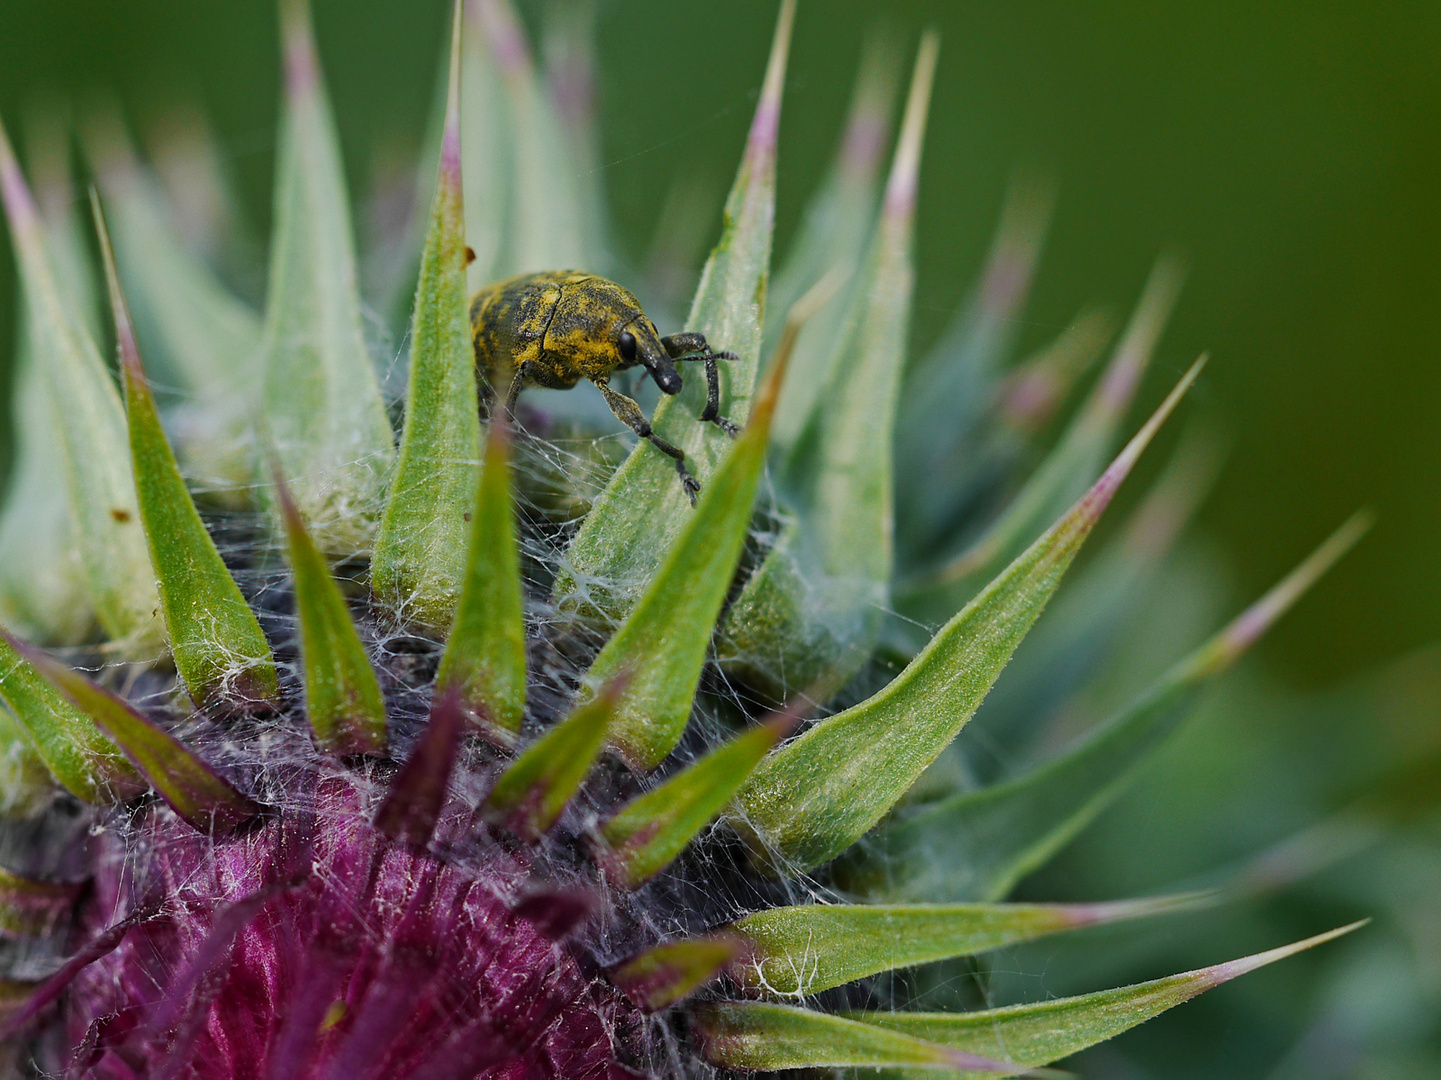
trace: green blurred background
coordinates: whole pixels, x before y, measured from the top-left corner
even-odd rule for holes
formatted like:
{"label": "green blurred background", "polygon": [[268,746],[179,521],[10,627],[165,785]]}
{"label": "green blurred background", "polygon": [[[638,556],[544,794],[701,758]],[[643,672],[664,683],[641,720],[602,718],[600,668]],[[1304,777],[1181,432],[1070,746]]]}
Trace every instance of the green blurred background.
{"label": "green blurred background", "polygon": [[[1233,681],[1128,798],[1029,891],[1038,896],[1098,896],[1160,888],[1254,850],[1325,815],[1352,774],[1435,742],[1441,654],[1424,652],[1378,681],[1362,672],[1440,637],[1441,319],[1441,4],[1397,1],[1383,5],[1222,0],[1204,4],[801,0],[782,128],[778,240],[781,250],[834,147],[863,37],[880,25],[912,42],[923,25],[941,29],[943,46],[922,181],[915,346],[927,346],[975,281],[1007,187],[1020,171],[1054,179],[1060,199],[1020,341],[1022,352],[1049,339],[1091,301],[1124,313],[1160,251],[1179,251],[1191,272],[1146,395],[1153,402],[1201,350],[1214,358],[1190,405],[1221,423],[1232,441],[1230,464],[1200,516],[1198,545],[1160,590],[1155,618],[1134,633],[1158,663],[1271,583],[1359,505],[1377,510],[1376,530],[1260,648],[1262,665]],[[1441,1060],[1434,1014],[1414,986],[1441,987],[1441,847],[1395,843],[1304,893],[1119,939],[1081,960],[1052,947],[1016,959],[1021,994],[1056,993],[1158,974],[1301,936],[1369,911],[1384,917],[1370,941],[1292,963],[1175,1013],[1087,1059],[1086,1074],[1101,1077],[1427,1077]],[[222,138],[256,245],[268,234],[278,78],[273,4],[265,0],[5,0],[0,5],[0,112],[13,129],[36,95],[116,93],[138,127],[181,97],[199,101]],[[758,88],[776,5],[770,0],[603,0],[598,34],[604,174],[624,255],[642,262],[669,192],[683,175],[718,206],[731,179]],[[447,13],[441,0],[314,0],[317,31],[356,193],[399,148],[417,153],[430,109]],[[1331,1041],[1340,1039],[1431,1050],[1377,1054],[1398,1071],[1350,1071]],[[7,367],[15,333],[13,267],[0,255],[0,362]],[[1429,976],[1404,933],[1408,911],[1433,944]],[[1213,595],[1229,574],[1235,595]],[[1309,696],[1278,694],[1277,681]]]}
{"label": "green blurred background", "polygon": [[[1204,348],[1214,357],[1198,398],[1226,423],[1235,442],[1231,465],[1204,513],[1204,528],[1226,544],[1246,592],[1256,591],[1360,504],[1378,510],[1377,531],[1265,648],[1266,659],[1298,683],[1322,683],[1441,634],[1441,571],[1438,567],[1441,382],[1441,77],[1441,6],[1417,1],[1371,5],[1224,0],[1197,4],[825,0],[801,5],[783,126],[779,231],[782,246],[833,145],[863,35],[880,23],[905,34],[933,24],[943,32],[943,53],[923,174],[917,339],[927,343],[972,282],[1009,180],[1021,168],[1054,178],[1061,196],[1027,321],[1027,345],[1041,342],[1092,300],[1125,309],[1159,250],[1177,249],[1191,265],[1188,286],[1153,377],[1158,389]],[[200,99],[224,139],[256,237],[267,235],[277,79],[274,7],[265,0],[9,0],[0,7],[0,108],[12,124],[37,91],[117,92],[132,116],[142,119],[179,94]],[[679,172],[690,172],[720,200],[729,181],[761,73],[775,6],[768,0],[697,4],[658,0],[605,0],[599,29],[605,172],[622,244],[638,255],[651,240],[659,208]],[[316,21],[356,191],[363,191],[380,144],[417,143],[424,127],[445,20],[442,4],[394,0],[316,0]],[[15,303],[7,257],[0,276],[0,356],[9,357]]]}

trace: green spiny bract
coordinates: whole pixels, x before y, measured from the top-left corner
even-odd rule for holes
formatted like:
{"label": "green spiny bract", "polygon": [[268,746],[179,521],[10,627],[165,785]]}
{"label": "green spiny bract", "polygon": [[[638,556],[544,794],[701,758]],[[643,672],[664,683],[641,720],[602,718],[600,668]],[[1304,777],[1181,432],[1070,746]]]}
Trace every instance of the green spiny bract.
{"label": "green spiny bract", "polygon": [[[509,273],[578,265],[611,272],[576,87],[543,80],[504,0],[459,3],[412,319],[402,422],[365,347],[349,206],[319,63],[300,2],[283,8],[286,86],[267,310],[258,316],[176,235],[159,186],[110,118],[83,124],[120,383],[96,347],[95,291],[61,168],[31,172],[44,213],[3,138],[0,179],[26,300],[16,405],[19,451],[0,530],[6,823],[0,886],[5,1041],[19,1069],[110,1077],[619,1077],[860,1067],[959,1076],[1016,1074],[1067,1056],[1234,976],[1328,937],[1136,986],[1031,1006],[948,1013],[912,1012],[894,970],[950,962],[1062,930],[1191,910],[1215,897],[1188,895],[1097,903],[1005,903],[1008,891],[1099,811],[1205,684],[1225,669],[1357,536],[1353,524],[1121,715],[1062,754],[979,789],[952,745],[1051,596],[1119,485],[1202,367],[1194,367],[1108,467],[1105,462],[1175,295],[1176,273],[1163,264],[1089,400],[1005,510],[990,510],[1042,425],[1107,336],[1091,316],[1006,378],[998,369],[1038,246],[1036,199],[1010,213],[977,298],[934,353],[906,372],[914,205],[937,40],[923,39],[888,181],[879,172],[896,71],[879,53],[867,61],[841,153],[784,268],[769,285],[778,128],[793,5],[784,3],[751,134],[686,326],[738,355],[724,370],[720,415],[747,421],[736,439],[702,422],[703,378],[654,409],[655,431],[681,448],[704,485],[692,510],[668,460],[643,441],[622,459],[570,400],[521,407],[519,429],[481,419],[466,315],[468,290]],[[1122,538],[1120,555],[1083,568],[1097,602],[1048,642],[1025,715],[1073,685],[1195,500],[1204,470],[1186,449]],[[582,27],[570,12],[552,45],[575,61]],[[178,405],[153,394],[141,350],[180,392]]]}

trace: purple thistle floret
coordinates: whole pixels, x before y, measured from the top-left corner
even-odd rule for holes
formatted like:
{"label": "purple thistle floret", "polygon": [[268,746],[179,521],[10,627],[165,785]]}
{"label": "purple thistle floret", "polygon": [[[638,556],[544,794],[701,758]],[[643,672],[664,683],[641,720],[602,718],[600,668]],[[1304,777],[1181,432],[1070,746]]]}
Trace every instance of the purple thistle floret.
{"label": "purple thistle floret", "polygon": [[618,1079],[635,1075],[616,1055],[639,1054],[645,1035],[642,1015],[600,972],[587,947],[598,908],[586,891],[538,885],[534,851],[500,844],[459,805],[448,806],[434,838],[442,858],[384,836],[370,820],[384,788],[366,774],[335,769],[300,787],[314,791],[313,807],[274,815],[233,838],[212,838],[194,831],[160,803],[147,806],[126,826],[100,835],[95,888],[82,913],[81,934],[102,938],[107,927],[129,924],[107,954],[72,975],[44,1065],[58,1073],[118,1080],[141,1078],[313,1080],[403,1076],[415,1080],[469,1080],[473,1077]]}

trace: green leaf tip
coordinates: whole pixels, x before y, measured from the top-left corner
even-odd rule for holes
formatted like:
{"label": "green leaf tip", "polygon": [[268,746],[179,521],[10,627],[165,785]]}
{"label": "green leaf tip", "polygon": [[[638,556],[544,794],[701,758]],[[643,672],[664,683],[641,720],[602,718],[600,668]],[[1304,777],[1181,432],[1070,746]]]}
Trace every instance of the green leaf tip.
{"label": "green leaf tip", "polygon": [[510,469],[510,430],[500,411],[490,421],[465,553],[465,571],[454,620],[437,675],[438,686],[457,686],[463,706],[480,721],[487,734],[506,745],[513,745],[523,718],[527,688],[527,670],[523,598]]}
{"label": "green leaf tip", "polygon": [[53,425],[47,378],[31,334],[26,334],[15,351],[9,416],[13,438],[12,456],[0,517],[0,620],[24,638],[63,645],[81,642],[93,633],[94,614],[77,539],[72,523],[61,453],[60,434]]}
{"label": "green leaf tip", "polygon": [[199,516],[165,432],[143,368],[98,194],[92,187],[91,201],[112,310],[127,417],[132,468],[139,511],[159,594],[160,608],[177,670],[194,702],[202,707],[227,701],[268,702],[278,698],[278,682],[271,651],[259,624]]}
{"label": "green leaf tip", "polygon": [[105,634],[127,656],[152,659],[161,637],[153,572],[137,509],[124,414],[119,394],[73,297],[67,295],[57,274],[46,228],[15,158],[4,125],[0,123],[0,192],[15,245],[35,363],[49,417],[55,430],[70,521],[91,602]]}
{"label": "green leaf tip", "polygon": [[200,832],[228,833],[260,813],[262,807],[230,785],[180,741],[163,730],[116,695],[40,651],[5,635],[8,644],[112,741],[179,816]]}
{"label": "green leaf tip", "polygon": [[[866,37],[847,122],[828,173],[807,205],[785,261],[770,283],[767,311],[781,314],[832,266],[861,266],[870,242],[880,197],[881,169],[890,140],[891,116],[902,73],[900,43],[885,33]],[[811,322],[798,345],[784,385],[772,432],[773,452],[785,453],[805,426],[834,368],[849,299],[844,291],[837,294],[823,314]],[[778,341],[783,319],[766,318],[763,356],[772,353]]]}
{"label": "green leaf tip", "polygon": [[1054,339],[1007,374],[996,393],[995,406],[999,417],[1009,429],[1034,439],[1061,408],[1074,384],[1102,354],[1113,333],[1112,320],[1102,309],[1089,308],[1080,312],[1073,322]]}
{"label": "green leaf tip", "polygon": [[294,584],[295,608],[299,623],[301,650],[304,662],[306,715],[315,743],[325,751],[343,756],[383,754],[387,747],[386,709],[382,691],[341,589],[331,573],[328,562],[312,538],[277,466],[273,468],[275,499],[280,512]]}
{"label": "green leaf tip", "polygon": [[749,729],[709,753],[656,788],[627,804],[602,826],[600,832],[606,846],[600,857],[612,876],[629,888],[636,888],[660,872],[682,853],[688,843],[717,817],[765,754],[794,726],[798,713],[786,710],[762,724]]}
{"label": "green leaf tip", "polygon": [[888,812],[968,721],[1039,614],[1122,481],[1159,428],[1204,367],[1204,357],[1194,365],[1086,494],[942,629],[897,678],[870,699],[818,723],[764,761],[738,796],[734,824],[750,838],[757,853],[777,870],[810,868],[837,856],[855,842]]}
{"label": "green leaf tip", "polygon": [[1051,934],[1133,919],[1189,911],[1211,901],[1214,894],[1201,893],[1104,903],[1064,904],[999,903],[888,905],[806,905],[772,908],[741,918],[731,928],[750,944],[747,964],[732,970],[732,977],[749,992],[778,997],[807,996],[889,970],[972,955]]}
{"label": "green leaf tip", "polygon": [[0,628],[0,697],[25,731],[32,746],[52,776],[69,792],[86,802],[97,804],[124,801],[145,789],[144,781],[88,714],[72,705],[27,658],[28,647]]}
{"label": "green leaf tip", "polygon": [[278,155],[273,232],[262,350],[264,374],[263,415],[265,431],[301,512],[323,550],[333,556],[369,551],[375,516],[394,455],[392,432],[363,333],[348,196],[334,123],[310,29],[307,5],[300,0],[284,0],[282,11],[286,101]]}
{"label": "green leaf tip", "polygon": [[1364,537],[1374,523],[1374,515],[1367,509],[1353,515],[1287,576],[1247,609],[1195,656],[1192,662],[1201,673],[1223,670],[1240,657],[1327,572]]}
{"label": "green leaf tip", "polygon": [[1036,529],[1052,518],[1084,489],[1110,449],[1116,431],[1141,382],[1183,283],[1179,264],[1172,258],[1161,258],[1154,269],[1112,359],[1062,437],[1001,516],[982,537],[936,571],[926,575],[904,591],[909,615],[922,619],[947,617],[1020,552]]}
{"label": "green leaf tip", "polygon": [[922,41],[882,211],[847,312],[830,376],[807,423],[787,456],[784,485],[795,514],[730,611],[722,631],[722,664],[744,670],[749,680],[781,698],[791,689],[827,679],[842,684],[864,664],[882,630],[893,569],[893,445],[896,408],[906,357],[914,279],[912,246],[914,208],[922,141],[939,46],[938,36],[929,33]]}
{"label": "green leaf tip", "polygon": [[502,824],[525,840],[535,840],[553,825],[598,760],[627,679],[624,672],[543,735],[505,770],[487,797],[482,810],[487,817]]}
{"label": "green leaf tip", "polygon": [[727,1068],[758,1071],[834,1067],[915,1067],[926,1070],[918,1075],[958,1075],[953,1072],[935,1073],[931,1070],[963,1070],[961,1076],[1026,1076],[1056,1078],[1063,1075],[1050,1070],[1029,1070],[1005,1059],[1010,1056],[1002,1050],[994,1057],[986,1057],[855,1019],[784,1005],[743,1002],[718,1002],[697,1006],[691,1011],[692,1028],[699,1037],[704,1055],[714,1064]]}
{"label": "green leaf tip", "polygon": [[[135,320],[137,336],[146,343],[147,369],[186,391],[184,435],[174,446],[189,475],[200,481],[211,494],[233,505],[247,506],[255,480],[254,429],[263,378],[260,366],[261,318],[255,310],[231,293],[214,270],[194,251],[198,235],[207,235],[211,247],[215,236],[192,216],[189,233],[183,232],[165,192],[137,159],[117,106],[98,109],[82,127],[82,141],[104,199],[119,270]],[[203,122],[187,114],[170,120],[175,136],[191,140],[184,152],[187,181],[205,190],[199,201],[221,214],[226,202],[223,184],[215,177],[198,180],[196,163],[205,152]]]}
{"label": "green leaf tip", "polygon": [[657,766],[678,742],[687,724],[716,622],[742,552],[763,467],[771,423],[795,341],[806,320],[824,305],[838,280],[830,274],[796,302],[749,419],[726,458],[702,490],[694,511],[681,509],[688,517],[636,606],[597,656],[586,679],[594,685],[609,679],[622,669],[632,672],[610,740],[630,764],[647,769]]}
{"label": "green leaf tip", "polygon": [[922,37],[913,74],[899,139],[885,193],[882,214],[883,218],[909,219],[913,216],[918,185],[921,153],[941,39],[937,31],[930,29]]}
{"label": "green leaf tip", "polygon": [[466,280],[467,258],[461,170],[460,119],[460,4],[454,10],[448,102],[428,231],[422,255],[411,326],[409,381],[399,456],[371,561],[372,588],[378,598],[406,620],[441,632],[450,628],[465,574],[466,541],[476,497],[475,466],[481,451],[477,388],[469,329]]}
{"label": "green leaf tip", "polygon": [[[721,371],[719,415],[740,424],[750,413],[758,373],[774,223],[776,144],[785,71],[795,7],[794,0],[785,0],[781,7],[763,86],[740,167],[724,209],[721,236],[706,262],[685,328],[705,334],[712,348],[734,352],[741,359],[726,362]],[[602,616],[617,623],[638,603],[655,567],[689,523],[690,509],[671,462],[644,443],[637,445],[609,482],[572,542],[553,591],[559,610],[569,616]],[[714,425],[696,422],[705,405],[704,379],[690,376],[677,396],[667,396],[657,405],[650,421],[656,433],[683,451],[690,469],[705,487],[715,487],[716,471],[730,450],[730,439]],[[579,581],[604,582],[604,588],[579,589]]]}
{"label": "green leaf tip", "polygon": [[701,937],[662,944],[646,951],[609,972],[611,980],[636,1004],[650,1012],[661,1011],[684,1000],[732,968],[747,955],[748,943],[738,935],[721,932]]}
{"label": "green leaf tip", "polygon": [[[539,268],[576,266],[601,269],[610,261],[597,208],[601,199],[590,134],[573,109],[568,115],[537,67],[523,24],[510,0],[468,0],[467,37],[463,99],[465,109],[468,235],[479,254],[470,279],[475,286]],[[585,63],[578,57],[570,58],[573,65]]]}
{"label": "green leaf tip", "polygon": [[1004,1055],[1020,1068],[1055,1062],[1088,1047],[1107,1040],[1171,1008],[1239,976],[1350,933],[1366,923],[1362,920],[1290,945],[1221,964],[1126,987],[1055,1000],[962,1013],[848,1012],[841,1015],[850,1020],[977,1055]]}
{"label": "green leaf tip", "polygon": [[1239,658],[1245,648],[1364,533],[1367,517],[1357,514],[1291,574],[1206,643],[1178,663],[1133,704],[1071,748],[1014,777],[987,788],[948,797],[879,830],[859,849],[846,857],[838,872],[847,887],[895,899],[995,899],[1008,893],[1015,883],[1050,859],[1121,793],[1139,767],[1189,713],[1200,692]]}
{"label": "green leaf tip", "polygon": [[[903,394],[905,423],[895,434],[898,536],[914,549],[930,551],[933,545],[944,545],[964,508],[968,486],[979,478],[977,433],[987,429],[1003,362],[1019,328],[1019,316],[1030,289],[1055,200],[1054,185],[1028,175],[1010,185],[981,278],[932,349],[908,370]],[[935,485],[937,471],[959,476],[957,484]],[[961,606],[958,601],[943,616]],[[1036,528],[1050,517],[1042,515]]]}

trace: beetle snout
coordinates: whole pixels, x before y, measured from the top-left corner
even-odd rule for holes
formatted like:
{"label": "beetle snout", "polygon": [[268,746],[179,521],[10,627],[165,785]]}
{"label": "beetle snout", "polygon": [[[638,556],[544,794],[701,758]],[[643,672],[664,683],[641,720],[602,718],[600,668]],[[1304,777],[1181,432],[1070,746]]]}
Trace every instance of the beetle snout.
{"label": "beetle snout", "polygon": [[662,392],[668,395],[678,394],[682,388],[682,379],[671,359],[658,348],[654,351],[659,354],[645,357],[643,363]]}

